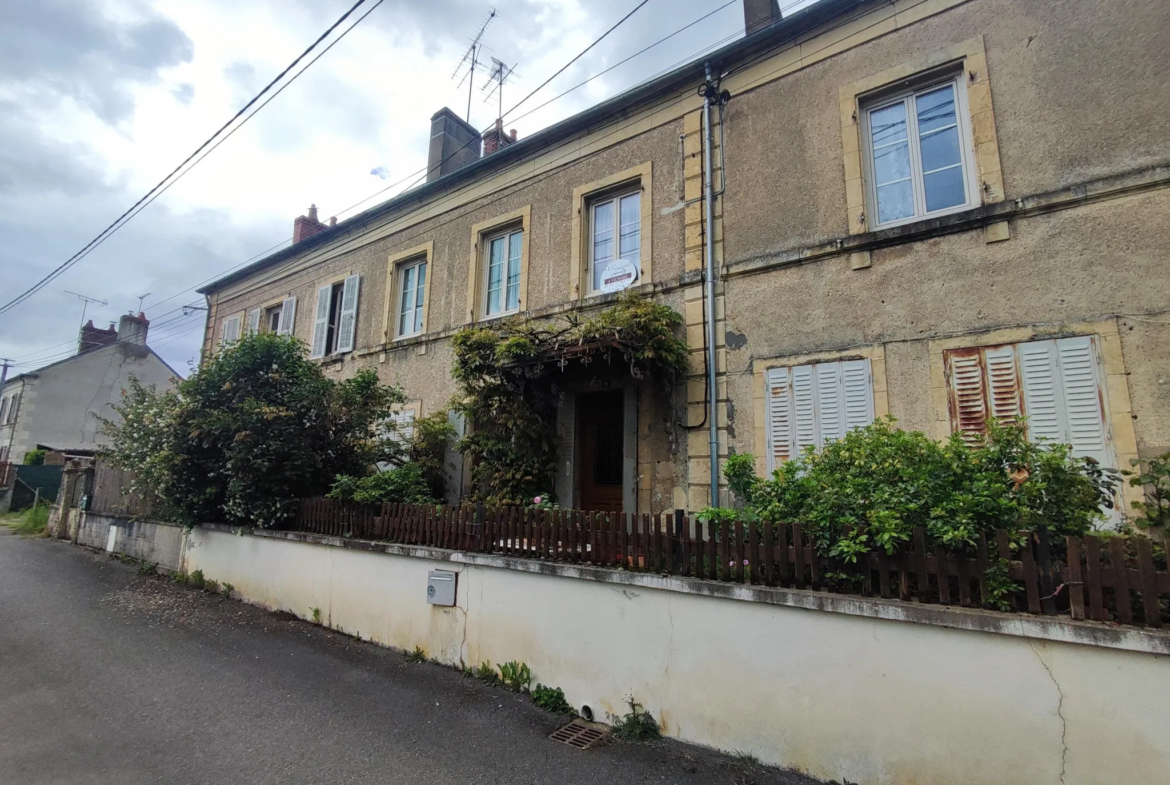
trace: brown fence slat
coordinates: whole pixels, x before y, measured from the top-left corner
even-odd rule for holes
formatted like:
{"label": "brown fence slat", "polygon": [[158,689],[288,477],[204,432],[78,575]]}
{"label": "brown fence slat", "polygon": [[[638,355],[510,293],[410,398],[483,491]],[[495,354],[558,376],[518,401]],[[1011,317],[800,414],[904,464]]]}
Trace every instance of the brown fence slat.
{"label": "brown fence slat", "polygon": [[1023,574],[1027,598],[1028,612],[1035,614],[1041,613],[1038,567],[1033,552],[1033,542],[1031,533],[1022,532],[1025,540],[1021,555],[1022,556]]}
{"label": "brown fence slat", "polygon": [[939,602],[945,605],[951,604],[951,598],[948,561],[945,550],[941,546],[937,546],[934,551],[936,574],[938,584]]}
{"label": "brown fence slat", "polygon": [[800,589],[804,587],[804,558],[803,535],[802,526],[798,523],[794,523],[791,528],[792,530],[792,553],[793,577],[796,588]]}
{"label": "brown fence slat", "polygon": [[959,604],[964,607],[970,607],[972,603],[971,599],[969,569],[971,562],[966,556],[961,555],[956,558],[955,563],[959,593]]}
{"label": "brown fence slat", "polygon": [[917,594],[919,601],[926,603],[930,601],[929,586],[929,576],[925,543],[925,532],[923,528],[917,526],[914,531],[915,568],[917,576]]}
{"label": "brown fence slat", "polygon": [[879,593],[882,598],[890,598],[891,594],[890,577],[890,568],[889,557],[884,549],[878,549],[876,556],[876,566],[879,575],[878,588]]}
{"label": "brown fence slat", "polygon": [[[1010,575],[1011,553],[1009,538],[1007,531],[1003,530],[996,531],[997,551],[999,555],[999,559],[1009,565],[1009,573]],[[1012,609],[1017,609],[1018,605],[1015,596],[1011,596],[1006,599]]]}
{"label": "brown fence slat", "polygon": [[779,522],[776,526],[776,535],[777,579],[776,585],[787,585],[790,581],[790,565],[788,545],[789,537],[787,524]]}
{"label": "brown fence slat", "polygon": [[1133,619],[1132,608],[1132,600],[1130,595],[1127,564],[1125,556],[1125,545],[1122,538],[1113,538],[1110,542],[1111,576],[1114,590],[1116,610],[1119,619],[1122,623],[1131,624]]}
{"label": "brown fence slat", "polygon": [[731,573],[735,581],[740,583],[744,583],[745,537],[744,526],[742,520],[736,520],[733,527],[734,535],[734,565]]}
{"label": "brown fence slat", "polygon": [[1080,538],[1073,536],[1066,536],[1067,567],[1067,586],[1070,602],[1070,615],[1073,620],[1083,620],[1085,616],[1085,607],[1084,603],[1085,591],[1084,581],[1082,576],[1081,557],[1082,548]]}
{"label": "brown fence slat", "polygon": [[762,560],[763,564],[763,581],[765,585],[772,586],[776,586],[775,565],[774,528],[770,521],[763,524]]}
{"label": "brown fence slat", "polygon": [[976,565],[980,603],[987,606],[989,595],[989,588],[987,576],[987,571],[989,567],[988,554],[988,546],[986,534],[981,532],[977,542],[977,548]]}
{"label": "brown fence slat", "polygon": [[706,539],[703,551],[705,555],[705,566],[702,572],[703,576],[710,580],[717,580],[717,547],[716,524],[713,520],[708,520],[706,526]]}
{"label": "brown fence slat", "polygon": [[1161,627],[1161,613],[1158,600],[1158,590],[1152,551],[1152,543],[1148,537],[1140,536],[1135,538],[1137,546],[1138,569],[1140,574],[1140,582],[1143,601],[1144,621],[1147,626]]}

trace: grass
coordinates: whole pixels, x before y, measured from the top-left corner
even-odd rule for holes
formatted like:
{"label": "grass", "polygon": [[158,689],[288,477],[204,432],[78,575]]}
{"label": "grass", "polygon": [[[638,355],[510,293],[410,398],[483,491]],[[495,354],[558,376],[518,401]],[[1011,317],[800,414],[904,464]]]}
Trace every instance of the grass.
{"label": "grass", "polygon": [[41,537],[46,536],[47,523],[49,512],[49,505],[42,504],[19,513],[11,513],[0,518],[0,523],[10,528],[14,533],[27,537]]}

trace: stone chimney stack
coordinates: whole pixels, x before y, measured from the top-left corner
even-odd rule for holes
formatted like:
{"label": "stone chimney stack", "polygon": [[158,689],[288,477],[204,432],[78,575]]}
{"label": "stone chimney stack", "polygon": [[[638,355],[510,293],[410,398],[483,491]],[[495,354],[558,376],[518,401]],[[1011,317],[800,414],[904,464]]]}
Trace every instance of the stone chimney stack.
{"label": "stone chimney stack", "polygon": [[449,108],[445,107],[431,117],[431,135],[428,156],[428,168],[426,178],[428,182],[458,169],[478,159],[481,155],[481,137],[479,131],[453,113]]}
{"label": "stone chimney stack", "polygon": [[745,35],[749,36],[755,32],[770,26],[781,19],[781,14],[777,0],[743,0],[743,4],[745,23]]}
{"label": "stone chimney stack", "polygon": [[308,211],[308,216],[299,216],[294,219],[293,242],[295,244],[316,234],[330,226],[318,220],[317,206],[311,205]]}
{"label": "stone chimney stack", "polygon": [[502,149],[516,142],[516,130],[512,129],[510,133],[506,134],[503,129],[502,119],[497,119],[492,127],[485,131],[482,136],[484,157],[500,149]]}
{"label": "stone chimney stack", "polygon": [[124,315],[120,317],[116,334],[117,343],[124,343],[145,346],[147,342],[147,336],[149,321],[141,311],[136,315]]}
{"label": "stone chimney stack", "polygon": [[91,350],[113,344],[117,338],[117,331],[111,323],[109,329],[96,328],[91,318],[80,330],[78,349],[78,355]]}

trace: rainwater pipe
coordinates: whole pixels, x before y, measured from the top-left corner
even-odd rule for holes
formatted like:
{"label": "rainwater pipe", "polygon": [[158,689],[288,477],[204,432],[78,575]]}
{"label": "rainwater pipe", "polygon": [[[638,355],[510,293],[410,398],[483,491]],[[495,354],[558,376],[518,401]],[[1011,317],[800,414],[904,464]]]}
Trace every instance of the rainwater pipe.
{"label": "rainwater pipe", "polygon": [[707,386],[710,467],[711,490],[710,495],[710,507],[719,507],[719,476],[716,362],[714,250],[714,195],[712,166],[713,160],[712,149],[714,137],[711,125],[711,102],[716,90],[712,84],[710,64],[705,64],[706,82],[704,92],[703,117],[704,137],[704,184],[705,218],[704,230],[706,245],[704,278],[706,310]]}

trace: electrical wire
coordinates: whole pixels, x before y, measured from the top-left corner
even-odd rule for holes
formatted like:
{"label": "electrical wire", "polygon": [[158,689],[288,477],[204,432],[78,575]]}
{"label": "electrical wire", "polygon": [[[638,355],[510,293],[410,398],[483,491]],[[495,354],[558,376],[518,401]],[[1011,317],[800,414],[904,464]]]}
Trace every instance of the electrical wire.
{"label": "electrical wire", "polygon": [[[79,251],[27,290],[0,307],[1,315],[30,297],[83,258],[134,217],[166,190],[183,175],[174,176],[196,157],[200,156],[183,174],[206,157],[200,154],[250,108],[347,19],[365,0],[358,0],[350,8],[228,121],[173,170],[117,219]],[[379,1],[324,50],[325,53],[385,0]],[[319,54],[274,94],[272,99],[320,58]],[[269,102],[271,97],[240,123],[237,130]],[[211,153],[224,140],[220,140],[206,152]],[[235,129],[223,138],[229,138]]]}

